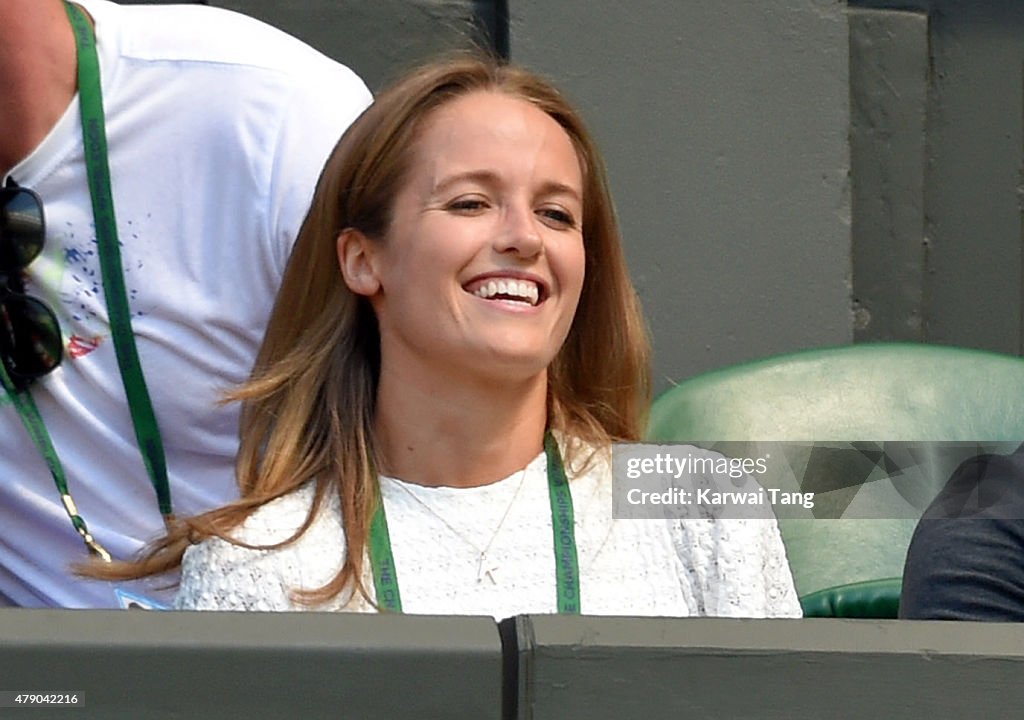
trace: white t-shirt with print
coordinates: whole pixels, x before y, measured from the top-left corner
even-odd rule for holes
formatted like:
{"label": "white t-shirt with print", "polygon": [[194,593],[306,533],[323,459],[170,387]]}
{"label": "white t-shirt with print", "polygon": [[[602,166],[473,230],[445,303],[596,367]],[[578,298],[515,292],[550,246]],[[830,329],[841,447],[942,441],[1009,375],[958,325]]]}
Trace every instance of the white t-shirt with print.
{"label": "white t-shirt with print", "polygon": [[[342,132],[370,101],[369,91],[355,74],[284,33],[243,15],[203,6],[120,6],[105,0],[79,0],[95,21],[117,225],[136,343],[165,447],[175,513],[186,515],[219,505],[236,495],[232,468],[237,446],[238,407],[217,405],[222,393],[247,378],[293,241],[307,208],[321,167]],[[43,142],[8,174],[20,185],[35,190],[45,203],[46,247],[28,269],[27,290],[57,310],[65,342],[65,362],[31,390],[67,474],[69,488],[92,533],[115,557],[128,558],[163,527],[155,496],[138,448],[111,339],[83,155],[77,97]],[[52,478],[5,394],[0,397],[0,605],[99,607],[116,605],[113,586],[69,576],[67,564],[85,557],[83,545],[65,513]]]}

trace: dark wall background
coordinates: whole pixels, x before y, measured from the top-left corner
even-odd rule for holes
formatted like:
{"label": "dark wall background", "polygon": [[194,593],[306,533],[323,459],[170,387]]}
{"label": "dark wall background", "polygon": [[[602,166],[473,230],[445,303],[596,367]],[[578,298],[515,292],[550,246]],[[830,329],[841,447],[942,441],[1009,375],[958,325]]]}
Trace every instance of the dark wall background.
{"label": "dark wall background", "polygon": [[447,48],[493,42],[513,59],[549,75],[580,105],[604,149],[634,275],[654,336],[657,389],[708,369],[777,353],[854,341],[911,340],[1022,353],[1022,87],[1024,83],[1024,4],[1016,0],[905,0],[901,2],[824,0],[621,3],[616,0],[291,0],[208,0],[276,24],[358,70],[373,88],[417,60]]}
{"label": "dark wall background", "polygon": [[851,52],[851,84],[855,100],[852,121],[854,204],[855,298],[863,312],[855,329],[857,339],[905,339],[979,347],[1017,354],[1022,352],[1021,171],[1022,68],[1024,61],[1024,4],[1007,0],[938,0],[913,3],[901,13],[879,8],[881,3],[866,3],[851,14],[851,35],[856,52]]}

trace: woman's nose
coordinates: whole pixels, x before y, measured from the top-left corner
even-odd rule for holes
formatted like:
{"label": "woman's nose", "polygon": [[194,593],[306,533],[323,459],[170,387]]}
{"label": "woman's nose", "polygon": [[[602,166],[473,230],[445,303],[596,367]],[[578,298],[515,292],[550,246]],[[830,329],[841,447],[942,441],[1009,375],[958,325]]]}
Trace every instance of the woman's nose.
{"label": "woman's nose", "polygon": [[514,252],[524,257],[532,257],[540,253],[543,247],[540,223],[532,207],[524,206],[508,206],[503,214],[503,221],[495,242],[495,248],[500,252]]}

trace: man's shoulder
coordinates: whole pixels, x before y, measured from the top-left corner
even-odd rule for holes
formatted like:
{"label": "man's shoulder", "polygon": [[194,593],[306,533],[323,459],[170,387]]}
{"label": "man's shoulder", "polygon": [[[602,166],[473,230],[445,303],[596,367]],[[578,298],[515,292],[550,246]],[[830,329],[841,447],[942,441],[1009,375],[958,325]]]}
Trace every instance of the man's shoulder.
{"label": "man's shoulder", "polygon": [[1017,520],[1024,519],[1024,444],[1014,452],[1007,454],[984,454],[967,459],[954,471],[941,491],[923,515],[924,520],[933,519],[975,517]]}
{"label": "man's shoulder", "polygon": [[252,17],[230,10],[197,4],[120,6],[105,0],[82,0],[82,5],[95,17],[99,38],[116,38],[120,55],[123,59],[144,62],[189,63],[229,66],[299,75],[345,75],[362,85],[353,72],[300,40],[279,29]]}

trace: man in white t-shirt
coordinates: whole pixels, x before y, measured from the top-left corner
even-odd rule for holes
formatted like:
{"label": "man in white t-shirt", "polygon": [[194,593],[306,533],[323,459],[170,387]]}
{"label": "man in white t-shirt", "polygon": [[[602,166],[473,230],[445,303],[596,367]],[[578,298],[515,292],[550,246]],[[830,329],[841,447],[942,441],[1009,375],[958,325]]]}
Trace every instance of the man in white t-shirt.
{"label": "man in white t-shirt", "polygon": [[[133,335],[163,444],[174,513],[186,516],[221,504],[237,495],[232,472],[237,440],[237,407],[217,404],[223,392],[246,379],[295,236],[306,211],[320,168],[343,130],[371,100],[358,76],[293,38],[245,16],[204,6],[120,6],[106,0],[77,0],[95,29],[114,207]],[[161,531],[163,521],[136,437],[115,353],[97,250],[97,235],[85,165],[72,28],[62,0],[1,0],[0,5],[0,181],[10,198],[15,187],[32,189],[41,200],[46,227],[44,248],[25,268],[0,267],[0,301],[21,290],[52,308],[60,323],[63,363],[28,387],[66,475],[67,489],[94,539],[116,558],[127,558]],[[53,477],[7,392],[0,390],[0,606],[125,607],[137,594],[158,601],[167,596],[150,587],[102,583],[75,577],[67,567],[88,557],[82,538],[72,524]],[[0,218],[0,245],[13,240],[8,228],[13,220]]]}

